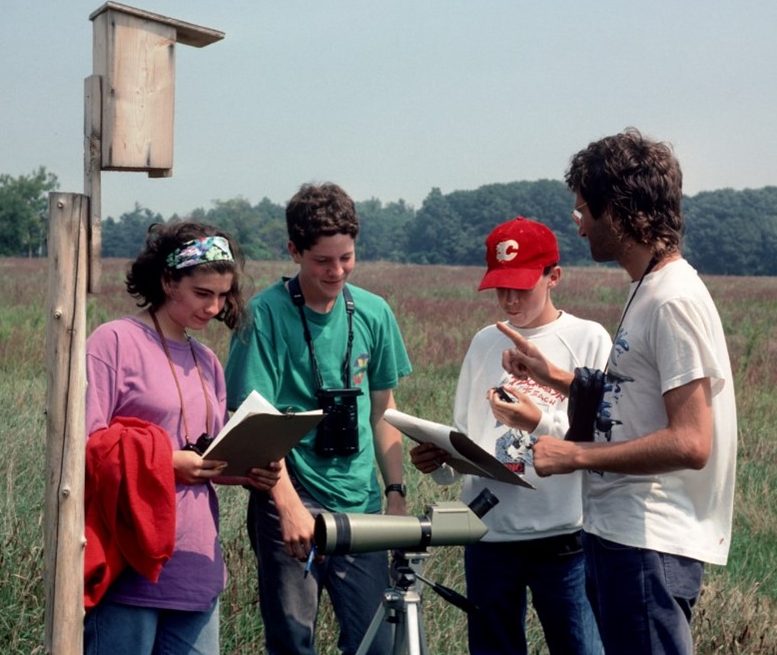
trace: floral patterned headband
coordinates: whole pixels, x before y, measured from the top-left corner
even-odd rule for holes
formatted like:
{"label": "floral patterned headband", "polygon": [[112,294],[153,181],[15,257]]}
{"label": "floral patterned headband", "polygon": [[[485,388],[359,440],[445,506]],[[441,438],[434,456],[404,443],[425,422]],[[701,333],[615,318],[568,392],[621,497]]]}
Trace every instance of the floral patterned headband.
{"label": "floral patterned headband", "polygon": [[166,261],[167,267],[171,269],[180,269],[216,261],[234,261],[227,239],[221,236],[208,236],[186,242],[167,256]]}

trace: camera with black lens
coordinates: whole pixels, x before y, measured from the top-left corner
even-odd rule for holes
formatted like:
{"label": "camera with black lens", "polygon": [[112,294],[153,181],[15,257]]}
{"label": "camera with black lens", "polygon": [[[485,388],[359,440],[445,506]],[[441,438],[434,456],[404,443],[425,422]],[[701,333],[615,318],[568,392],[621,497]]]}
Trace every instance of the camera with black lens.
{"label": "camera with black lens", "polygon": [[362,390],[358,388],[342,388],[340,389],[319,389],[316,394],[319,404],[319,408],[323,410],[324,417],[318,425],[315,442],[315,450],[318,455],[323,457],[344,456],[352,455],[358,451],[359,431],[358,419],[357,396],[362,395]]}

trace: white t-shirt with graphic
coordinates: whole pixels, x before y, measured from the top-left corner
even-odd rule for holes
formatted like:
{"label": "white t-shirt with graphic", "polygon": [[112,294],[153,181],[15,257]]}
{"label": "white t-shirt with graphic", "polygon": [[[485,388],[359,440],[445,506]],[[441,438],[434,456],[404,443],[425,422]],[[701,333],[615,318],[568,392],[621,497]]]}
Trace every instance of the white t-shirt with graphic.
{"label": "white t-shirt with graphic", "polygon": [[672,262],[646,277],[637,291],[616,337],[609,370],[629,379],[609,389],[604,398],[604,406],[615,422],[609,432],[596,432],[597,441],[625,441],[649,434],[668,425],[662,394],[698,379],[711,379],[714,428],[712,452],[703,470],[686,470],[654,475],[632,475],[586,472],[585,531],[625,545],[647,548],[717,564],[725,564],[730,544],[736,458],[737,423],[733,381],[725,337],[718,313],[710,294],[694,269],[683,259]]}
{"label": "white t-shirt with graphic", "polygon": [[[542,411],[542,418],[534,433],[538,435],[549,434],[562,438],[568,429],[567,398],[530,380],[516,381],[503,370],[501,363],[502,352],[514,344],[493,325],[481,329],[474,337],[462,365],[457,388],[454,412],[456,427],[506,466],[521,474],[537,488],[533,490],[476,476],[463,476],[461,500],[468,504],[486,487],[500,500],[482,519],[489,529],[482,541],[516,541],[541,538],[573,532],[582,526],[581,473],[540,478],[531,466],[525,466],[519,445],[523,434],[496,421],[486,397],[488,388],[507,383],[516,385],[531,398]],[[559,318],[541,327],[517,330],[536,345],[550,361],[568,370],[581,366],[603,367],[610,349],[610,337],[601,325],[562,312]],[[435,472],[433,476],[439,483],[449,483],[455,479],[448,466]]]}

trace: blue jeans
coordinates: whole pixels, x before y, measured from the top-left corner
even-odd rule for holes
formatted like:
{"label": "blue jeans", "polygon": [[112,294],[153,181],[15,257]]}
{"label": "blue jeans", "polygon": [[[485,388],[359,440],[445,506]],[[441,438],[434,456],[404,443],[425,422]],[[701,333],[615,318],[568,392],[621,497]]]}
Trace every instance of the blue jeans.
{"label": "blue jeans", "polygon": [[531,590],[532,603],[542,625],[549,652],[553,655],[600,655],[602,648],[593,613],[585,591],[585,566],[579,533],[521,542],[479,542],[465,547],[465,568],[468,598],[480,608],[480,612],[468,616],[469,649],[472,655],[525,655],[527,651],[525,624],[527,608],[527,588]]}
{"label": "blue jeans", "polygon": [[607,653],[628,653],[632,655],[692,655],[693,648],[690,624],[692,609],[700,593],[703,576],[703,563],[693,559],[619,544],[585,532],[583,540],[587,559],[589,592]]}
{"label": "blue jeans", "polygon": [[[247,525],[252,546],[257,556],[259,584],[260,608],[263,621],[268,655],[315,655],[315,629],[321,591],[327,589],[340,629],[338,646],[345,655],[355,653],[372,619],[382,602],[385,589],[389,586],[387,555],[385,551],[334,556],[327,556],[323,562],[313,564],[310,574],[304,577],[305,564],[285,553],[280,535],[280,526],[275,504],[266,493],[250,491]],[[370,655],[388,655],[392,649],[392,632],[388,623],[384,621],[371,645]],[[301,500],[314,515],[324,509],[296,484]]]}
{"label": "blue jeans", "polygon": [[104,600],[86,614],[84,630],[84,655],[213,655],[219,652],[219,621],[218,600],[214,601],[212,608],[205,612],[170,610],[127,605]]}

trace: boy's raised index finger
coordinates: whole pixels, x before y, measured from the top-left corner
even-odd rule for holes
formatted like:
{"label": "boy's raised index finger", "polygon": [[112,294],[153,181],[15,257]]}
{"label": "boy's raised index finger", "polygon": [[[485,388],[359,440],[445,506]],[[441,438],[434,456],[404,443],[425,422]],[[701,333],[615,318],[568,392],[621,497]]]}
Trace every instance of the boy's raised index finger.
{"label": "boy's raised index finger", "polygon": [[509,326],[510,325],[506,322],[497,322],[496,325],[499,330],[509,338],[511,339],[516,346],[522,346],[526,343],[526,339],[519,333],[515,330]]}

